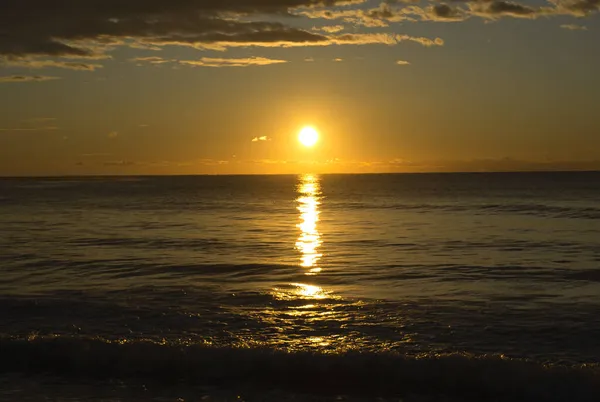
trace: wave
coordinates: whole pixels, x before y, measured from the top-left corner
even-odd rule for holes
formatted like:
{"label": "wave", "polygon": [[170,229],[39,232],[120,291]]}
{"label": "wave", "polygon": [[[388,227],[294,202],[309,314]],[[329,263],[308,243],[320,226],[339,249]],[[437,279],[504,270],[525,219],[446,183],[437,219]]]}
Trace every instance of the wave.
{"label": "wave", "polygon": [[600,393],[600,370],[598,366],[552,366],[498,356],[448,355],[422,355],[408,356],[390,352],[370,353],[352,352],[332,353],[289,352],[252,345],[240,345],[236,347],[214,347],[203,345],[157,343],[148,341],[110,341],[99,339],[64,337],[22,339],[6,338],[0,340],[0,370],[3,374],[12,373],[58,375],[70,378],[113,379],[142,379],[160,383],[188,383],[192,385],[220,386],[229,388],[248,387],[259,389],[275,389],[307,393],[382,396],[401,396],[417,394],[472,400],[593,401]]}
{"label": "wave", "polygon": [[375,204],[360,202],[337,202],[328,208],[356,210],[371,209],[398,210],[409,211],[419,213],[430,213],[436,211],[460,213],[468,213],[476,215],[493,215],[512,214],[553,218],[586,219],[593,220],[600,219],[600,209],[594,207],[560,206],[555,206],[535,203],[527,204],[516,203],[492,204],[454,204],[420,203],[408,203],[404,204],[390,203]]}
{"label": "wave", "polygon": [[217,239],[205,239],[201,238],[193,239],[180,239],[158,238],[116,238],[81,238],[70,240],[69,245],[76,247],[134,247],[160,249],[187,249],[191,248],[198,249],[221,248],[231,247],[231,244]]}
{"label": "wave", "polygon": [[5,272],[18,272],[21,276],[29,273],[34,276],[51,274],[76,276],[82,275],[89,279],[113,280],[140,277],[157,277],[179,279],[201,278],[208,281],[212,280],[221,282],[247,280],[262,280],[271,281],[276,278],[302,276],[302,272],[298,273],[298,266],[289,264],[260,264],[256,263],[228,264],[161,264],[145,261],[139,258],[92,261],[71,261],[64,259],[33,259],[30,255],[22,254],[15,257],[16,262],[14,270],[5,269]]}

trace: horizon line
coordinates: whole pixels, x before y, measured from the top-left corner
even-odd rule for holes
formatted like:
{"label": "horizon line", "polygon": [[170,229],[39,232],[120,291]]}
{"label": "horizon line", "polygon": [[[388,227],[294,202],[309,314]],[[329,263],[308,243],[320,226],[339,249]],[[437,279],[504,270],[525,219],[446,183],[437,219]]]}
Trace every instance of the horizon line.
{"label": "horizon line", "polygon": [[419,172],[352,172],[330,173],[231,173],[227,174],[217,173],[174,174],[96,174],[32,175],[0,175],[0,179],[40,179],[63,178],[116,178],[139,177],[215,177],[219,176],[228,177],[251,176],[297,176],[310,174],[324,176],[357,175],[439,175],[466,174],[522,174],[543,173],[547,174],[552,173],[600,173],[600,169],[595,170],[534,170],[480,171],[441,171]]}

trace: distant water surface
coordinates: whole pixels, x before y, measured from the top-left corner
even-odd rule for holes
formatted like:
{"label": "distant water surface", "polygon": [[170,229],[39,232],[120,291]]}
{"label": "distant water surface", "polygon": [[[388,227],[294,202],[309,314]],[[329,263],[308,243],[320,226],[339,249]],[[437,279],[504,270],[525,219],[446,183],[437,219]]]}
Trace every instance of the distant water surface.
{"label": "distant water surface", "polygon": [[[476,395],[514,396],[528,389],[534,399],[560,400],[561,390],[582,401],[600,394],[600,377],[581,373],[600,364],[600,173],[576,173],[507,173],[483,174],[241,176],[0,179],[0,351],[6,357],[0,365],[3,372],[42,373],[64,376],[82,372],[93,379],[113,375],[120,377],[170,376],[186,364],[188,374],[201,369],[189,361],[235,361],[236,370],[221,367],[216,375],[201,374],[210,384],[240,378],[240,361],[263,369],[272,378],[253,381],[298,392],[308,387],[273,377],[276,373],[312,365],[326,371],[336,364],[358,376],[383,395],[402,395],[410,386],[387,389],[369,379],[373,367],[393,367],[397,379],[415,372],[414,364],[425,364],[421,377],[439,392],[464,397],[466,392],[439,379],[461,370],[468,377],[490,369],[500,379],[514,374],[513,388],[487,385]],[[339,390],[334,380],[309,391]],[[540,395],[533,380],[552,390]],[[569,372],[547,372],[547,368],[560,366]],[[289,397],[276,393],[273,401]],[[161,369],[178,366],[165,375]],[[569,385],[582,391],[574,396]],[[563,382],[560,391],[551,387]]]}

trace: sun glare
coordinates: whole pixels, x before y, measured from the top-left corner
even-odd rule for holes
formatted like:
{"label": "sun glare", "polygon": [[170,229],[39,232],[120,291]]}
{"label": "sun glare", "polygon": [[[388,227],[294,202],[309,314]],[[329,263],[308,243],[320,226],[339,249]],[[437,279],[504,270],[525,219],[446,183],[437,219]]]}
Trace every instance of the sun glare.
{"label": "sun glare", "polygon": [[318,142],[319,138],[319,132],[314,128],[309,126],[303,128],[300,132],[298,138],[299,142],[303,145],[307,147],[312,147]]}

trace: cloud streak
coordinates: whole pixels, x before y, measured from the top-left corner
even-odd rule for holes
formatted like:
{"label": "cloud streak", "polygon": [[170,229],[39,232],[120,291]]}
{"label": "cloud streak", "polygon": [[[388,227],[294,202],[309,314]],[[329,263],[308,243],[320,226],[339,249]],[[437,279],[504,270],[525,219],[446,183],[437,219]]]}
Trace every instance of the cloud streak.
{"label": "cloud streak", "polygon": [[190,60],[179,61],[180,64],[192,66],[211,67],[238,67],[259,66],[263,66],[275,64],[287,63],[289,61],[283,60],[271,59],[262,57],[240,58],[206,58],[206,57],[196,61]]}
{"label": "cloud streak", "polygon": [[0,128],[0,132],[26,132],[45,131],[52,131],[60,129],[58,128],[60,127],[48,126],[50,127],[29,128]]}
{"label": "cloud streak", "polygon": [[58,120],[53,117],[39,117],[37,118],[32,118],[22,121],[18,127],[14,127],[4,128],[0,127],[0,132],[28,132],[49,131],[53,131],[61,129],[53,124]]}
{"label": "cloud streak", "polygon": [[33,76],[15,75],[10,76],[0,76],[0,83],[15,83],[34,82],[38,82],[55,80],[60,79],[60,77],[46,76],[38,76],[40,75]]}
{"label": "cloud streak", "polygon": [[329,33],[335,33],[340,32],[344,30],[344,26],[342,25],[333,25],[329,26],[324,26],[319,28],[321,31]]}
{"label": "cloud streak", "polygon": [[139,65],[144,64],[159,65],[172,62],[174,62],[177,60],[171,60],[156,56],[153,56],[149,57],[138,57],[129,59],[130,62],[134,62],[138,64]]}
{"label": "cloud streak", "polygon": [[561,28],[573,31],[586,31],[589,29],[585,26],[574,24],[564,24],[560,26]]}
{"label": "cloud streak", "polygon": [[45,60],[26,58],[5,58],[4,60],[0,60],[0,65],[7,67],[19,67],[31,69],[54,68],[66,69],[82,71],[94,71],[103,67],[101,64],[95,64],[82,62],[49,60]]}

